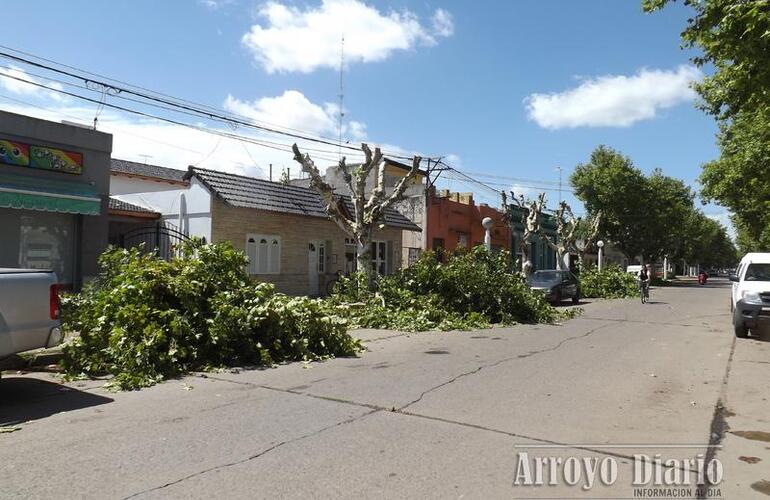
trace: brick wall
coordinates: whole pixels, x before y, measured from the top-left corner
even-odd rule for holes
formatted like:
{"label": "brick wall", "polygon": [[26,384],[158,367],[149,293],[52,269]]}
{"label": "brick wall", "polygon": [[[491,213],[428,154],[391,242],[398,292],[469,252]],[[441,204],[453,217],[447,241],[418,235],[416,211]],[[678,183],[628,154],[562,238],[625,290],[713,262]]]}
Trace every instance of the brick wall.
{"label": "brick wall", "polygon": [[[274,235],[281,237],[281,258],[279,274],[255,275],[256,279],[274,283],[279,291],[294,295],[307,295],[309,290],[308,247],[311,240],[326,241],[326,274],[319,276],[319,288],[321,293],[325,293],[327,280],[333,278],[335,273],[344,269],[345,257],[345,234],[334,222],[326,219],[235,207],[230,206],[218,199],[214,199],[212,205],[212,242],[231,241],[236,249],[245,251],[247,233]],[[394,268],[400,267],[401,243],[401,229],[387,228],[375,234],[375,239],[391,242],[394,256],[391,256]]]}

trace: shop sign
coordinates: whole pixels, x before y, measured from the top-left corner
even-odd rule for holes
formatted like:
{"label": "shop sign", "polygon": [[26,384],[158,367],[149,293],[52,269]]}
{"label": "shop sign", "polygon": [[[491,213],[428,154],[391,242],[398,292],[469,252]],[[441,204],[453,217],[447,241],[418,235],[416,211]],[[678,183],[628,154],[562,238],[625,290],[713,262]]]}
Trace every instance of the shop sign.
{"label": "shop sign", "polygon": [[82,174],[83,160],[82,154],[49,147],[25,144],[0,138],[0,163],[17,166],[56,171],[72,174]]}
{"label": "shop sign", "polygon": [[0,139],[0,163],[19,166],[29,166],[29,146],[25,144]]}

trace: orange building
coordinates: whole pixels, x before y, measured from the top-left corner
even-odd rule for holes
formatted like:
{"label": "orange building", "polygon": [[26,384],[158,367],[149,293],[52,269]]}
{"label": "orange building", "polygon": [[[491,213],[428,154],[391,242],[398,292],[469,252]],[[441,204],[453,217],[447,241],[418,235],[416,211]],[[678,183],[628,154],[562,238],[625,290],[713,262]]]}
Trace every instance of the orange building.
{"label": "orange building", "polygon": [[475,205],[472,193],[456,193],[443,190],[437,192],[433,188],[429,195],[427,224],[426,247],[433,250],[440,248],[452,251],[458,247],[469,249],[484,242],[485,231],[481,222],[483,218],[490,217],[494,222],[494,226],[491,231],[492,248],[510,250],[511,242],[511,230],[505,222],[503,213],[485,204]]}

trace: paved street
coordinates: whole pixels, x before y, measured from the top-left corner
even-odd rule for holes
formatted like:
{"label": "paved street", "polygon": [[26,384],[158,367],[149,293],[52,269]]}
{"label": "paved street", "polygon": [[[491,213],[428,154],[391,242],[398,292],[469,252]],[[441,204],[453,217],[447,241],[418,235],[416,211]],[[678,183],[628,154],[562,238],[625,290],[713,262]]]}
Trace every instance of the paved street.
{"label": "paved street", "polygon": [[[584,315],[563,325],[526,325],[472,332],[403,334],[384,331],[360,331],[369,351],[358,358],[308,364],[297,363],[266,370],[214,373],[171,381],[146,390],[114,394],[102,389],[98,380],[62,385],[49,374],[4,375],[0,388],[0,424],[20,427],[16,432],[0,434],[0,497],[5,498],[445,498],[634,497],[628,474],[632,453],[662,454],[666,457],[692,457],[698,453],[721,459],[725,469],[720,494],[725,498],[765,497],[760,490],[770,488],[770,439],[770,341],[747,339],[735,343],[730,323],[727,282],[716,280],[713,285],[654,289],[650,305],[635,300],[601,301],[584,305]],[[522,450],[537,456],[614,457],[621,465],[621,476],[614,486],[582,491],[579,486],[515,487],[516,454]],[[665,448],[673,443],[691,448]]]}

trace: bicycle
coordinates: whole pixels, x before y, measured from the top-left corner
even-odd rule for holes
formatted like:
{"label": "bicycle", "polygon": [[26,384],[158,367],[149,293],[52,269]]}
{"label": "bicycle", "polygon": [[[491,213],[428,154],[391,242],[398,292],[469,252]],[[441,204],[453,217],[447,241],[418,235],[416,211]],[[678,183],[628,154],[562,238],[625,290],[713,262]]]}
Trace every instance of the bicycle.
{"label": "bicycle", "polygon": [[647,302],[649,302],[649,282],[647,281],[640,281],[639,284],[640,291],[641,301],[643,304]]}

